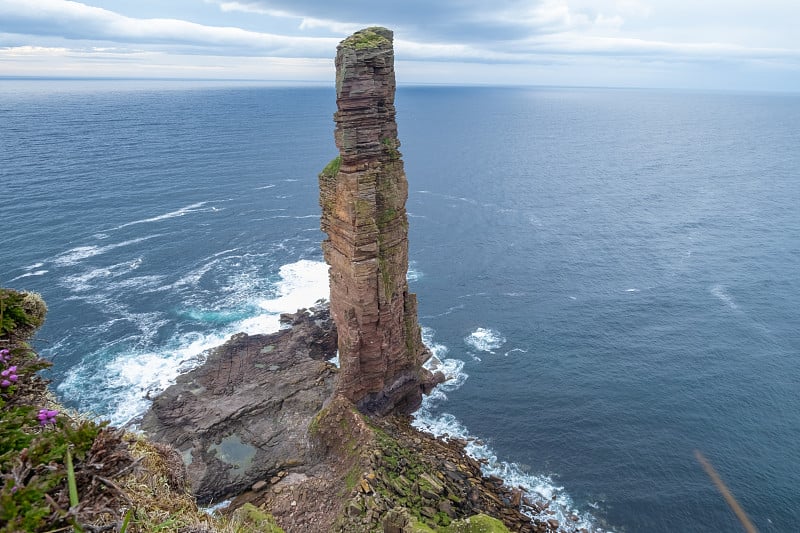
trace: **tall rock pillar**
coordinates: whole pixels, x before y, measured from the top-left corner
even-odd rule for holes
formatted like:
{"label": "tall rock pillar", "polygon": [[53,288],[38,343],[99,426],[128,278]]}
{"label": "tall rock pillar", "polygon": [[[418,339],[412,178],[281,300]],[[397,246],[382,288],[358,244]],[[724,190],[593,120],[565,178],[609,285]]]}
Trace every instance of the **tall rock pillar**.
{"label": "tall rock pillar", "polygon": [[420,405],[423,392],[428,392],[437,379],[421,366],[431,356],[421,339],[415,294],[409,294],[406,276],[408,267],[408,223],[405,207],[408,185],[400,155],[394,104],[395,85],[392,31],[374,26],[358,32],[339,43],[336,59],[336,90],[338,111],[334,115],[336,145],[341,154],[320,173],[321,228],[328,236],[322,246],[330,274],[330,303],[332,315],[337,326],[340,367],[339,391],[356,404],[362,412],[380,415],[396,412],[410,413]]}

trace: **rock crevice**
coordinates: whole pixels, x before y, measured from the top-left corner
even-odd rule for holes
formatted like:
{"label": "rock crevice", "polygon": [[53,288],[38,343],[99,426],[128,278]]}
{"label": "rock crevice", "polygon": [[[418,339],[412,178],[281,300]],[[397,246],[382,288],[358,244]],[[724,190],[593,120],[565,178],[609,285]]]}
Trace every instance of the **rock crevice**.
{"label": "rock crevice", "polygon": [[322,243],[325,258],[330,267],[331,311],[339,336],[340,375],[337,390],[368,414],[383,415],[393,412],[410,413],[420,405],[423,392],[428,392],[438,379],[421,366],[431,355],[422,341],[417,318],[417,297],[409,292],[406,277],[408,266],[408,222],[405,208],[408,186],[400,153],[394,105],[395,85],[392,32],[384,28],[368,28],[352,35],[338,46],[336,60],[337,111],[334,116],[336,145],[340,153],[320,175],[321,228],[329,237]]}

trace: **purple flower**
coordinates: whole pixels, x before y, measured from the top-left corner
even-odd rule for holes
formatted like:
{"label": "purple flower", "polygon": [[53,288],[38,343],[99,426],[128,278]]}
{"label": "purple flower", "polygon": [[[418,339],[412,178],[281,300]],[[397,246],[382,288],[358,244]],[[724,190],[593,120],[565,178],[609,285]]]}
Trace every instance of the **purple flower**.
{"label": "purple flower", "polygon": [[0,350],[0,362],[5,363],[7,363],[10,359],[10,353],[8,349],[4,349]]}
{"label": "purple flower", "polygon": [[45,426],[49,424],[56,425],[56,416],[58,415],[58,411],[54,410],[40,409],[37,418],[41,426]]}
{"label": "purple flower", "polygon": [[18,381],[17,368],[16,366],[12,366],[0,372],[0,377],[4,378],[0,382],[0,387],[5,388],[10,386]]}

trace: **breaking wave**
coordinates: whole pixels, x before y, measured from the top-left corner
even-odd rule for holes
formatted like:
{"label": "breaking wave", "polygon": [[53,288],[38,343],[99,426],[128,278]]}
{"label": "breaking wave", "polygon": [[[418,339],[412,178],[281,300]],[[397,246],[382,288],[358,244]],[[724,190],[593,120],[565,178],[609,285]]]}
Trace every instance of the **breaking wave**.
{"label": "breaking wave", "polygon": [[496,330],[479,327],[463,340],[468,346],[477,351],[486,352],[492,354],[506,343],[506,338]]}
{"label": "breaking wave", "polygon": [[[584,530],[599,532],[604,531],[596,526],[597,521],[591,513],[578,511],[570,496],[550,476],[530,474],[517,464],[501,460],[490,445],[471,433],[453,414],[437,411],[447,399],[447,395],[461,388],[468,378],[468,374],[464,371],[465,361],[449,357],[449,348],[434,341],[435,330],[423,326],[423,340],[433,355],[426,365],[431,371],[443,371],[447,380],[436,387],[429,395],[424,397],[422,405],[414,415],[413,426],[442,439],[456,438],[467,442],[465,449],[466,453],[481,463],[484,475],[492,475],[502,478],[507,486],[520,488],[528,500],[547,504],[550,518],[558,520],[562,531],[577,532]],[[490,329],[478,328],[464,340],[472,347],[484,351],[489,351],[499,348],[506,341],[499,333]]]}
{"label": "breaking wave", "polygon": [[135,225],[154,222],[172,218],[180,217],[193,212],[200,211],[202,207],[209,202],[198,202],[193,204],[159,215],[122,224],[110,229],[113,230],[117,230]]}
{"label": "breaking wave", "polygon": [[[275,332],[280,328],[279,315],[312,305],[329,295],[327,265],[319,261],[302,260],[279,267],[278,278],[272,285],[273,298],[260,297],[261,292],[253,291],[249,281],[241,278],[239,307],[226,317],[234,320],[219,320],[219,313],[207,313],[197,309],[186,311],[192,318],[204,322],[203,331],[176,332],[162,342],[157,342],[159,330],[170,322],[162,313],[140,314],[129,314],[123,320],[138,323],[140,331],[121,340],[112,342],[83,358],[81,362],[70,369],[58,389],[60,395],[78,400],[80,409],[91,413],[116,425],[124,425],[139,416],[148,408],[151,398],[173,383],[176,377],[203,363],[209,350],[222,344],[233,334],[240,332],[251,334]],[[105,273],[96,273],[89,277],[101,276]],[[126,313],[121,308],[117,314]],[[110,323],[100,327],[111,327]]]}

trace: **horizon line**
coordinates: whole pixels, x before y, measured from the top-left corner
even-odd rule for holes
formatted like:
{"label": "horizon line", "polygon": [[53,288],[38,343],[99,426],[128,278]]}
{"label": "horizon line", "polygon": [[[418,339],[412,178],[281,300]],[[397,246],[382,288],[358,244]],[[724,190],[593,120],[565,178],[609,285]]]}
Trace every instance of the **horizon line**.
{"label": "horizon line", "polygon": [[[441,82],[397,81],[398,87],[443,87],[463,88],[564,89],[641,90],[692,92],[697,93],[740,93],[757,94],[762,93],[795,95],[800,94],[800,90],[783,89],[716,88],[669,87],[645,86],[559,85],[520,83],[460,82],[451,83]],[[237,78],[158,77],[114,76],[38,76],[4,75],[0,74],[0,81],[121,81],[172,82],[246,83],[281,84],[289,86],[315,85],[334,88],[334,81],[289,79]]]}

